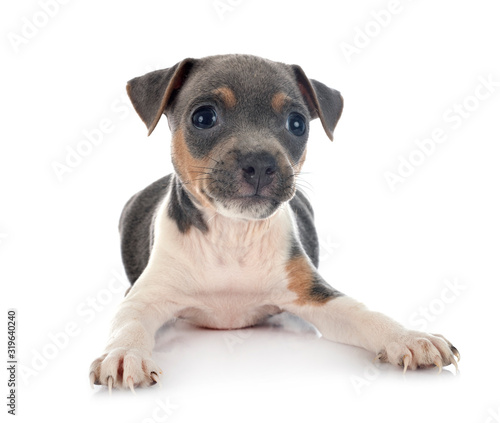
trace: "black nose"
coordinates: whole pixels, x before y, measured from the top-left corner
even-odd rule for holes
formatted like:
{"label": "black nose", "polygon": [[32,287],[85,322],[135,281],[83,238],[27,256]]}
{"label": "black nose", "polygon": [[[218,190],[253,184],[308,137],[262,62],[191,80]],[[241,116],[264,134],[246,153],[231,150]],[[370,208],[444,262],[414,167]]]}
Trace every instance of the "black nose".
{"label": "black nose", "polygon": [[277,169],[276,159],[271,154],[263,152],[258,153],[251,153],[244,156],[241,161],[241,167],[243,171],[243,176],[245,181],[255,188],[255,194],[259,194],[260,189],[270,184],[273,179]]}

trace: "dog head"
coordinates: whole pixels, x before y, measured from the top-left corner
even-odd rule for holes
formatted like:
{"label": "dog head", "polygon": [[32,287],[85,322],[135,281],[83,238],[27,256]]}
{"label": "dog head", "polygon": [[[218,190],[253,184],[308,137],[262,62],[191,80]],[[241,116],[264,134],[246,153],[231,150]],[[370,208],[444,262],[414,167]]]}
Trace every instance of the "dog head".
{"label": "dog head", "polygon": [[333,131],[342,112],[343,101],[339,92],[317,81],[308,79],[300,67],[271,61],[249,55],[223,55],[196,59],[186,59],[170,68],[152,72],[128,81],[127,92],[137,112],[148,128],[150,134],[156,126],[162,114],[166,114],[172,134],[172,159],[175,170],[184,187],[198,204],[227,216],[248,219],[262,219],[271,216],[281,204],[291,199],[295,192],[295,182],[305,159],[310,119],[319,118],[328,137],[333,140]]}

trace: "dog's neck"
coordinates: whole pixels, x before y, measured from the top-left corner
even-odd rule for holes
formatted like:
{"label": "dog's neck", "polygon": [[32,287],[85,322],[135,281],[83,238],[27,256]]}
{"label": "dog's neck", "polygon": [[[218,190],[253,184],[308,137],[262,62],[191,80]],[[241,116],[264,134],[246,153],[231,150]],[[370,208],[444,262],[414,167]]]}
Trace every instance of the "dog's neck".
{"label": "dog's neck", "polygon": [[208,231],[204,234],[210,242],[217,243],[222,243],[227,247],[242,247],[257,243],[267,236],[272,236],[272,234],[283,229],[280,224],[284,220],[286,212],[285,207],[280,207],[273,215],[265,219],[253,220],[228,217],[212,210],[204,210]]}
{"label": "dog's neck", "polygon": [[227,247],[238,247],[248,246],[260,240],[265,236],[277,235],[275,231],[289,230],[289,217],[286,204],[282,205],[273,215],[264,219],[246,219],[235,217],[225,216],[211,207],[207,207],[201,204],[176,176],[173,181],[168,212],[169,216],[176,221],[178,229],[184,233],[192,230],[199,231],[208,242],[221,244]]}

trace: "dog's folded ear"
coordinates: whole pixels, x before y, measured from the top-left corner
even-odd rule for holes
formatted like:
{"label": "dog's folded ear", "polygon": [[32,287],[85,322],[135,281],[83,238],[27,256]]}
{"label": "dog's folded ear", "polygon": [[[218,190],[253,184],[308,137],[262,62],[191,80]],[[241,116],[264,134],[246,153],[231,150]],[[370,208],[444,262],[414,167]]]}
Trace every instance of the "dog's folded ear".
{"label": "dog's folded ear", "polygon": [[167,69],[154,71],[128,81],[127,86],[127,92],[136,111],[148,128],[148,136],[152,133],[161,117],[161,116],[173,99],[176,93],[181,87],[196,59],[188,58]]}
{"label": "dog's folded ear", "polygon": [[321,82],[308,78],[300,66],[296,65],[292,65],[292,69],[294,73],[299,88],[308,106],[313,119],[319,117],[323,127],[328,137],[333,141],[333,132],[342,113],[343,107],[343,99],[339,91],[328,87]]}

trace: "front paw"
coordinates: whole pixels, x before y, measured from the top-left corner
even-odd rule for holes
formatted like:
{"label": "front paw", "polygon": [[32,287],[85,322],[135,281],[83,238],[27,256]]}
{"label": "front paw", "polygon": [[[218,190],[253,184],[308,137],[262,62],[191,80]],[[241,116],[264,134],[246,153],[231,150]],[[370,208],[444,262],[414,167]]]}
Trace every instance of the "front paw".
{"label": "front paw", "polygon": [[107,386],[111,393],[111,388],[128,388],[134,391],[134,387],[141,387],[150,386],[159,382],[159,374],[162,373],[160,369],[150,358],[151,354],[138,349],[130,348],[114,348],[97,359],[91,364],[89,376],[91,385],[103,385]]}
{"label": "front paw", "polygon": [[419,368],[425,368],[435,366],[439,368],[439,373],[446,366],[453,364],[458,371],[457,363],[455,357],[460,361],[460,355],[457,349],[445,338],[441,335],[437,335],[414,331],[407,331],[386,344],[384,348],[379,353],[376,358],[383,362],[386,362],[403,367],[405,373],[408,368],[412,370]]}

